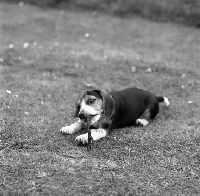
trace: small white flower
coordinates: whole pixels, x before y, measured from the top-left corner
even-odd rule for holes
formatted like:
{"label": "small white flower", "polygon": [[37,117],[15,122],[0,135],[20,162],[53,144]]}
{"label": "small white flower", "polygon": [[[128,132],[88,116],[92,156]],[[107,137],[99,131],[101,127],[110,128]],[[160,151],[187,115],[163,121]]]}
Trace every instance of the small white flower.
{"label": "small white flower", "polygon": [[15,98],[18,98],[18,95],[17,94],[13,96],[17,97]]}
{"label": "small white flower", "polygon": [[9,47],[10,48],[14,48],[14,44],[10,44]]}
{"label": "small white flower", "polygon": [[90,37],[90,35],[91,34],[87,33],[86,32],[85,37],[89,38],[87,37]]}
{"label": "small white flower", "polygon": [[131,72],[135,73],[136,71],[136,67],[134,66],[131,67]]}
{"label": "small white flower", "polygon": [[12,92],[10,90],[6,90],[6,93],[11,94]]}
{"label": "small white flower", "polygon": [[30,113],[26,112],[23,114],[27,115]]}
{"label": "small white flower", "polygon": [[150,67],[146,69],[147,74],[148,73],[152,72],[152,71],[151,67]]}
{"label": "small white flower", "polygon": [[188,104],[192,104],[193,103],[190,99],[188,102]]}
{"label": "small white flower", "polygon": [[24,43],[23,46],[23,48],[25,48],[29,47],[29,43]]}

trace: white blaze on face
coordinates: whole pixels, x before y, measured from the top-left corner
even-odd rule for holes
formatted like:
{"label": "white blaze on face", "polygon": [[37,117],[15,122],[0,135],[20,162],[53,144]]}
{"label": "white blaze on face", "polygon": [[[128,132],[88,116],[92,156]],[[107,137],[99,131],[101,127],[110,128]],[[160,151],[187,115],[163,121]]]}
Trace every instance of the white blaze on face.
{"label": "white blaze on face", "polygon": [[79,113],[83,113],[87,115],[94,115],[98,114],[96,110],[91,106],[86,104],[84,100],[83,100],[81,104],[80,111]]}
{"label": "white blaze on face", "polygon": [[[80,109],[79,113],[82,113],[86,115],[84,116],[94,116],[91,119],[89,123],[91,125],[98,121],[99,120],[101,116],[103,111],[102,106],[102,101],[101,99],[97,99],[96,97],[89,95],[90,96],[86,96],[82,101],[80,105]],[[93,104],[89,105],[86,103],[88,99],[95,99],[95,102]]]}

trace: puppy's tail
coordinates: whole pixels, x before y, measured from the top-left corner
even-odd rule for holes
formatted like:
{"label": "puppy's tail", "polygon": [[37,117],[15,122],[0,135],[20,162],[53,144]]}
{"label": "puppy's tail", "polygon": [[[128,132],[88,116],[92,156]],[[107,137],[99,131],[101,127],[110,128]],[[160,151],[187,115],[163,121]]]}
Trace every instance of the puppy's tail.
{"label": "puppy's tail", "polygon": [[168,99],[168,98],[160,96],[156,97],[157,101],[160,102],[164,102],[165,105],[168,106],[170,105],[170,103]]}

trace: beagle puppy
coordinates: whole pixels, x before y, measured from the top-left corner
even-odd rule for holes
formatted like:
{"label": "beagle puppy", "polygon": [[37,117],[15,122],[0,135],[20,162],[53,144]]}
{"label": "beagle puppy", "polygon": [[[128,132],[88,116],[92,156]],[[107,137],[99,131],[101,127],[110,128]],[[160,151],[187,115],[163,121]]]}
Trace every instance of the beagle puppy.
{"label": "beagle puppy", "polygon": [[[63,128],[59,131],[64,134],[73,134],[84,128],[86,123],[86,119],[90,119],[88,123],[92,129],[91,130],[91,136],[94,141],[104,137],[109,134],[112,129],[125,127],[130,126],[145,126],[152,122],[153,119],[155,118],[159,111],[159,103],[164,102],[166,106],[169,106],[169,100],[165,97],[157,96],[151,92],[135,88],[129,88],[119,91],[107,92],[103,90],[99,90],[95,89],[84,92],[77,101],[76,106],[75,117],[78,117],[78,121],[74,123],[69,126],[61,127]],[[76,137],[75,141],[79,144],[88,144],[88,133]]]}

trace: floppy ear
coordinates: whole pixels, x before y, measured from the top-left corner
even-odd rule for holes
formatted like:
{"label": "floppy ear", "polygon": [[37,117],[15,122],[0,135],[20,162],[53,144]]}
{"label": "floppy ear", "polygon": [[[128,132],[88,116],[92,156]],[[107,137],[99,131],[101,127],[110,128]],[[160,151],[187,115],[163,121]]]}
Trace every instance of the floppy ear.
{"label": "floppy ear", "polygon": [[115,111],[115,100],[112,98],[113,97],[106,92],[107,91],[101,90],[100,93],[102,97],[103,101],[103,109],[106,119],[106,120],[110,120],[113,115]]}
{"label": "floppy ear", "polygon": [[81,101],[86,92],[84,92],[78,99],[76,103],[76,106],[74,107],[76,107],[74,115],[74,118],[78,117],[78,113],[79,115]]}
{"label": "floppy ear", "polygon": [[75,108],[76,106],[74,116],[75,118],[79,116],[78,115],[80,110],[80,98],[79,98],[76,103],[76,104]]}

